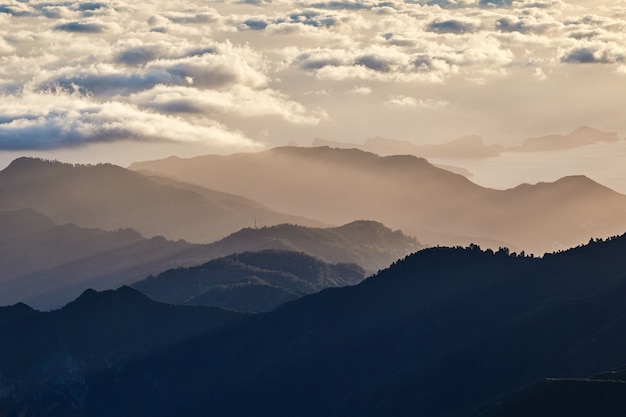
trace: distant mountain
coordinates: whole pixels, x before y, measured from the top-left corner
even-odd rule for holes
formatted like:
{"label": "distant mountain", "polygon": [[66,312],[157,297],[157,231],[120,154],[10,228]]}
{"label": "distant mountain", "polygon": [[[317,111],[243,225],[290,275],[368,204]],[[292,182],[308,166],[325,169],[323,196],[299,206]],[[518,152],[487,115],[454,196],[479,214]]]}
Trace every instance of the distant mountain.
{"label": "distant mountain", "polygon": [[504,148],[499,145],[486,145],[481,137],[474,135],[468,135],[445,143],[437,144],[416,145],[408,141],[389,139],[381,137],[369,138],[362,144],[338,142],[316,138],[311,145],[314,147],[327,146],[335,148],[346,149],[358,149],[369,152],[375,153],[382,156],[399,155],[413,155],[424,158],[478,158],[492,156],[497,156]]}
{"label": "distant mountain", "polygon": [[157,173],[217,190],[233,192],[255,200],[282,212],[290,212],[336,224],[345,223],[355,218],[372,219],[415,236],[425,243],[450,245],[475,243],[491,247],[507,246],[512,249],[542,253],[574,246],[596,236],[604,237],[624,232],[626,228],[626,197],[583,177],[571,177],[548,184],[526,185],[504,191],[483,188],[458,175],[435,167],[423,159],[408,155],[384,157],[354,149],[283,147],[263,152],[223,156],[211,155],[187,159],[174,158],[132,164],[132,169]]}
{"label": "distant mountain", "polygon": [[550,135],[526,139],[521,145],[506,149],[506,151],[523,152],[535,152],[550,151],[568,149],[600,142],[613,142],[621,140],[616,132],[606,132],[584,126],[578,128],[570,133],[565,135]]}
{"label": "distant mountain", "polygon": [[58,224],[73,223],[79,226],[115,230],[122,228],[131,228],[148,237],[160,235],[170,239],[183,239],[193,242],[205,243],[214,241],[242,228],[253,225],[255,216],[263,219],[264,224],[295,223],[319,227],[318,222],[275,212],[253,201],[230,194],[217,192],[155,176],[148,176],[109,164],[91,166],[66,164],[58,162],[27,158],[18,158],[0,173],[0,210],[11,211],[28,208],[39,212]]}
{"label": "distant mountain", "polygon": [[90,394],[89,389],[94,377],[103,372],[121,368],[131,359],[145,358],[156,352],[201,334],[207,334],[227,325],[236,323],[247,315],[206,307],[175,306],[155,302],[138,292],[127,287],[123,287],[118,290],[99,293],[89,290],[62,309],[46,313],[37,312],[22,304],[0,308],[0,332],[2,339],[0,346],[0,409],[3,416],[22,416],[77,415],[67,411],[82,408]]}
{"label": "distant mountain", "polygon": [[142,279],[149,275],[179,266],[195,265],[208,260],[207,246],[191,244],[183,241],[172,242],[161,237],[148,239],[131,229],[123,229],[113,232],[78,227],[72,224],[56,225],[46,217],[29,209],[0,213],[0,287],[0,305],[7,305],[19,302],[25,302],[38,309],[49,309],[59,307],[74,299],[87,288],[110,289]]}
{"label": "distant mountain", "polygon": [[365,278],[363,269],[355,264],[329,264],[303,253],[285,251],[268,250],[257,252],[248,252],[217,259],[196,267],[172,269],[136,283],[132,286],[156,300],[169,303],[180,304],[215,306],[238,311],[254,312],[269,311],[284,303],[330,287],[340,287],[358,284]]}
{"label": "distant mountain", "polygon": [[286,224],[259,228],[246,228],[210,245],[209,250],[214,257],[218,255],[222,256],[246,251],[250,252],[271,249],[294,251],[306,253],[329,263],[354,263],[363,267],[368,275],[386,267],[396,260],[425,247],[415,239],[407,236],[398,230],[394,231],[377,222],[361,220],[348,223],[342,226],[329,228],[314,228],[290,224]]}
{"label": "distant mountain", "polygon": [[557,416],[580,417],[596,416],[609,417],[620,417],[626,415],[626,370],[624,367],[585,378],[556,379],[552,378],[540,381],[511,396],[489,409],[476,414],[476,416],[491,417],[552,417]]}
{"label": "distant mountain", "polygon": [[146,239],[133,229],[121,229],[113,232],[78,227],[72,224],[56,225],[48,218],[29,209],[0,213],[0,305],[24,302],[36,308],[45,310],[59,307],[75,298],[88,287],[98,290],[112,289],[129,284],[172,268],[196,266],[215,258],[236,253],[269,249],[280,249],[304,252],[331,263],[356,263],[365,268],[368,275],[423,247],[415,240],[375,222],[359,221],[340,227],[323,229],[286,224],[255,229],[243,229],[215,243],[201,245],[180,241],[170,241],[160,237]]}
{"label": "distant mountain", "polygon": [[[328,289],[286,304],[269,313],[258,314],[147,356],[125,362],[87,380],[87,396],[83,405],[55,409],[46,415],[83,415],[184,416],[213,415],[242,417],[263,415],[330,416],[365,416],[418,415],[426,417],[468,416],[512,392],[548,376],[562,379],[594,374],[626,362],[626,305],[626,235],[606,241],[593,241],[584,246],[538,259],[512,254],[504,249],[494,253],[474,246],[466,248],[431,248],[415,253],[357,286]],[[72,392],[73,384],[51,384],[59,395]],[[118,339],[114,328],[98,334],[100,338]],[[28,313],[20,306],[24,318],[12,316],[28,329]],[[14,376],[31,368],[24,362],[14,368]],[[16,403],[6,395],[1,412]],[[3,348],[19,349],[19,344],[10,343]],[[31,408],[39,406],[38,397],[33,397]]]}

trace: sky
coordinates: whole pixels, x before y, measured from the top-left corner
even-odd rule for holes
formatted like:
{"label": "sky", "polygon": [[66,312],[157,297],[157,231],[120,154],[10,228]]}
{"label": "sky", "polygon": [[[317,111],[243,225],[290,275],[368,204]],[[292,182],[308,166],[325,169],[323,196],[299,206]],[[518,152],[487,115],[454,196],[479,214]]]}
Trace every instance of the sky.
{"label": "sky", "polygon": [[[21,155],[33,155],[73,162],[110,162],[127,165],[134,161],[177,155],[255,151],[289,144],[308,145],[316,138],[356,143],[377,136],[421,144],[442,143],[470,133],[480,135],[487,143],[511,146],[528,137],[566,133],[582,125],[626,135],[626,1],[493,0],[327,1],[244,0],[240,1],[121,1],[10,0],[0,3],[0,166]],[[472,168],[496,178],[493,161]],[[595,157],[589,172],[602,163],[602,153]],[[524,182],[522,172],[512,182]],[[616,149],[608,148],[607,155],[615,156]],[[581,168],[574,158],[571,166]]]}

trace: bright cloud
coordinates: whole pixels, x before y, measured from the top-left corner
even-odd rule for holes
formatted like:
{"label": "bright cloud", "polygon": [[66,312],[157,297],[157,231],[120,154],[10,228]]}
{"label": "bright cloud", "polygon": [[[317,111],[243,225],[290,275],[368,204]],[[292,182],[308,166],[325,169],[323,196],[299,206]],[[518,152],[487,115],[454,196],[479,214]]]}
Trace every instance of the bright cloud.
{"label": "bright cloud", "polygon": [[[259,138],[276,145],[292,140],[308,142],[310,137],[365,136],[376,134],[416,140],[414,124],[419,123],[421,134],[446,140],[469,131],[500,138],[507,125],[522,137],[544,132],[518,131],[542,124],[523,119],[541,117],[542,102],[564,115],[543,123],[558,123],[561,131],[583,124],[606,123],[598,128],[626,129],[626,124],[617,109],[626,91],[621,87],[626,61],[626,9],[610,1],[508,0],[318,1],[199,1],[168,2],[161,0],[124,3],[113,0],[92,2],[7,0],[0,7],[0,149],[52,148],[121,140],[186,142],[205,141],[227,147],[254,146]],[[584,100],[565,99],[556,104],[552,98],[574,96],[580,87],[603,76],[612,87],[598,88]]]}

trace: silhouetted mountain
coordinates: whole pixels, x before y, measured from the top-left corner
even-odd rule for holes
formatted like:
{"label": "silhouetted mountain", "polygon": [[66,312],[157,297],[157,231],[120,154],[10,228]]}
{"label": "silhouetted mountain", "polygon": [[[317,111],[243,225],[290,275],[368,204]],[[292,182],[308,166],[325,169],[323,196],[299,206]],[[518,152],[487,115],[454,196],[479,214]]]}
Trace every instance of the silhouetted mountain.
{"label": "silhouetted mountain", "polygon": [[489,417],[553,417],[557,416],[578,417],[596,416],[601,417],[620,417],[626,415],[626,374],[625,367],[585,378],[555,379],[551,378],[540,381],[509,397],[505,400],[489,409],[476,414],[476,416]]}
{"label": "silhouetted mountain", "polygon": [[406,236],[400,231],[394,231],[377,222],[360,220],[337,227],[327,228],[313,228],[290,224],[285,224],[267,227],[243,229],[209,246],[211,255],[221,254],[225,255],[247,251],[251,252],[269,249],[276,249],[303,252],[330,263],[355,263],[364,268],[367,274],[371,274],[388,266],[393,262],[424,247],[413,238]]}
{"label": "silhouetted mountain", "polygon": [[583,177],[574,177],[549,184],[527,185],[504,191],[483,188],[460,176],[433,166],[425,160],[411,156],[382,157],[354,149],[308,148],[285,147],[263,152],[222,156],[212,155],[188,159],[170,158],[164,160],[132,164],[133,169],[152,171],[222,191],[226,190],[254,199],[283,212],[291,212],[335,224],[345,223],[356,217],[376,220],[416,236],[423,242],[431,244],[467,244],[473,242],[492,247],[504,246],[539,253],[562,249],[585,242],[592,236],[605,237],[626,231],[626,196],[614,192]]}
{"label": "silhouetted mountain", "polygon": [[75,298],[87,288],[93,288],[98,290],[115,288],[144,278],[148,275],[161,272],[174,267],[196,265],[209,259],[206,245],[195,245],[182,241],[168,241],[161,237],[146,239],[132,229],[126,229],[110,232],[97,229],[80,228],[72,224],[58,226],[44,216],[29,209],[10,212],[0,212],[0,284],[0,305],[7,305],[21,301],[39,309],[49,309],[61,306]]}
{"label": "silhouetted mountain", "polygon": [[252,312],[269,311],[284,303],[329,287],[339,287],[357,284],[365,278],[363,269],[355,264],[329,264],[303,253],[285,251],[268,250],[257,252],[248,252],[217,259],[196,267],[172,269],[136,283],[132,286],[156,300],[169,303],[197,305],[209,305],[233,310]]}
{"label": "silhouetted mountain", "polygon": [[[193,416],[204,415],[235,416],[284,415],[303,416],[467,416],[521,388],[545,377],[566,378],[593,374],[626,362],[626,304],[626,235],[539,258],[520,256],[505,251],[482,251],[479,247],[426,249],[408,257],[357,286],[328,289],[284,305],[271,312],[253,316],[154,353],[131,360],[87,379],[85,403],[64,403],[55,409],[49,401],[49,416],[64,415],[104,416],[117,415],[150,416]],[[20,406],[41,407],[40,397],[24,395],[33,402],[18,403],[5,395],[0,411]],[[55,386],[56,397],[72,394],[72,380],[64,383],[41,382],[41,386]],[[118,340],[114,327],[98,332],[100,345],[107,345],[100,338]],[[15,379],[32,367],[25,361],[11,368]],[[82,322],[102,322],[75,309]],[[89,302],[98,311],[105,309],[94,302]],[[16,350],[22,342],[7,345]]]}
{"label": "silhouetted mountain", "polygon": [[294,223],[317,226],[321,224],[312,221],[275,212],[257,203],[235,195],[217,192],[163,178],[146,176],[117,166],[107,164],[92,166],[74,165],[28,158],[18,158],[0,173],[0,210],[8,211],[29,208],[41,213],[58,224],[71,223],[84,227],[95,227],[107,230],[116,230],[120,228],[131,228],[148,237],[161,235],[171,239],[183,239],[193,242],[211,242],[240,229],[254,224],[255,216],[262,218],[265,224]]}
{"label": "silhouetted mountain", "polygon": [[14,416],[77,415],[71,411],[82,407],[89,394],[89,386],[94,375],[122,367],[132,358],[140,358],[200,334],[215,331],[221,327],[241,320],[246,315],[207,307],[175,306],[154,302],[139,292],[123,286],[118,290],[99,293],[89,290],[62,309],[46,313],[36,312],[23,304],[0,308],[0,332],[2,339],[0,346],[0,408],[2,415]]}
{"label": "silhouetted mountain", "polygon": [[578,128],[570,133],[565,135],[550,135],[526,139],[521,145],[506,149],[507,151],[524,152],[533,152],[550,151],[573,148],[590,144],[601,142],[611,142],[618,141],[620,136],[615,132],[605,132],[585,126]]}

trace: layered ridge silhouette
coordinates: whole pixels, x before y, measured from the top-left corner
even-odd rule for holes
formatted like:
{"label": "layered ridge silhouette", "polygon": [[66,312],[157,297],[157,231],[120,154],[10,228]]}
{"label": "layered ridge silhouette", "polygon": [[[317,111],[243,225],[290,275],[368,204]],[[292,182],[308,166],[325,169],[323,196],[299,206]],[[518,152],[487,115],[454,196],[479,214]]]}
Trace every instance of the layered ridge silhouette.
{"label": "layered ridge silhouette", "polygon": [[[328,289],[286,304],[269,313],[248,316],[147,355],[131,358],[100,372],[77,371],[88,393],[80,402],[67,402],[72,396],[72,379],[42,384],[35,396],[25,392],[18,398],[9,391],[0,403],[3,411],[17,412],[54,405],[48,415],[83,415],[186,416],[209,415],[234,416],[283,415],[314,416],[364,416],[419,415],[434,417],[471,415],[516,390],[547,377],[566,378],[590,375],[626,362],[626,308],[622,302],[626,293],[626,235],[604,241],[594,240],[581,247],[539,258],[517,255],[504,249],[494,252],[473,246],[465,248],[431,248],[415,253],[357,286]],[[2,345],[5,357],[19,357],[31,351],[23,346],[39,347],[22,361],[4,362],[0,375],[10,375],[16,387],[23,378],[42,378],[42,371],[28,366],[58,350],[60,345],[36,338],[38,333],[25,331],[18,341]],[[22,305],[0,310],[0,324],[27,329],[33,317],[54,317],[54,313],[34,313]],[[78,311],[84,322],[98,322],[104,306],[92,301],[78,304],[93,312]],[[65,344],[66,364],[74,364],[78,354]],[[121,337],[112,326],[97,337],[115,339]],[[114,311],[133,311],[117,304]],[[76,332],[77,340],[88,337]]]}
{"label": "layered ridge silhouette", "polygon": [[284,147],[258,153],[248,153],[225,156],[211,155],[186,159],[172,157],[164,160],[132,164],[131,169],[158,173],[218,190],[227,190],[261,202],[274,209],[299,214],[338,225],[356,217],[376,220],[409,233],[425,243],[450,245],[475,243],[494,248],[502,246],[539,254],[578,245],[595,236],[604,237],[625,232],[626,228],[626,196],[615,192],[583,176],[566,177],[555,182],[521,186],[503,191],[480,187],[461,176],[435,167],[424,159],[411,156],[392,156],[384,157],[354,149]]}
{"label": "layered ridge silhouette", "polygon": [[132,287],[141,291],[156,300],[169,303],[180,304],[215,306],[237,311],[252,312],[270,311],[282,304],[329,287],[340,287],[358,284],[365,278],[363,269],[355,264],[329,264],[303,253],[273,250],[265,250],[258,252],[248,252],[217,259],[196,267],[170,270],[135,283]]}

